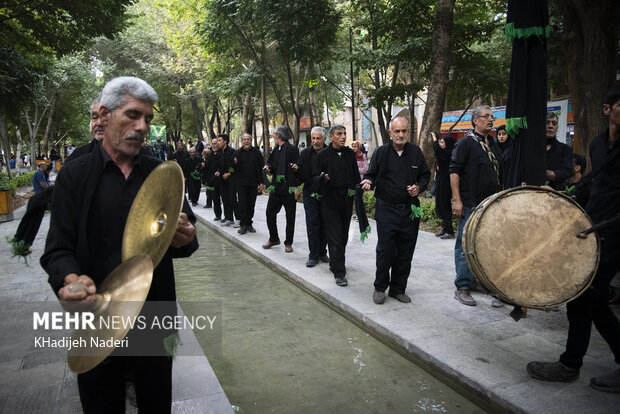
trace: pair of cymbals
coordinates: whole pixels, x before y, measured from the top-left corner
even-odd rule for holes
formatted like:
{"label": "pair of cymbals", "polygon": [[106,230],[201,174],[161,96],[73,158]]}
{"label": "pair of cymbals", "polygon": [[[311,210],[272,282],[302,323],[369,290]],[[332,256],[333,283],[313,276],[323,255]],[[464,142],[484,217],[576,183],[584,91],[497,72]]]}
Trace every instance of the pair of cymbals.
{"label": "pair of cymbals", "polygon": [[[86,341],[87,348],[73,347],[68,351],[68,363],[71,370],[77,373],[84,373],[95,367],[115,350],[114,342],[124,338],[130,329],[130,324],[121,324],[116,328],[101,327],[100,319],[110,320],[117,319],[133,320],[139,315],[151,285],[154,270],[165,254],[173,238],[183,203],[184,195],[183,173],[178,163],[172,161],[161,164],[151,172],[142,185],[131,207],[124,230],[122,248],[122,263],[111,272],[97,290],[96,299],[89,311],[95,315],[95,329],[75,329],[72,340],[82,339]],[[85,289],[82,283],[78,282],[68,286],[72,290]],[[90,346],[93,342],[101,344],[101,340],[111,345],[100,347]]]}

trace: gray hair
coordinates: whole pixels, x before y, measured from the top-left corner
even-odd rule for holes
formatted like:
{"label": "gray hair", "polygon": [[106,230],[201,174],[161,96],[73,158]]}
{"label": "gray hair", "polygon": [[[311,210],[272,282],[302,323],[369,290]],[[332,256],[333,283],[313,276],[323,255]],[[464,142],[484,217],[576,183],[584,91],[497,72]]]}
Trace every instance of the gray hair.
{"label": "gray hair", "polygon": [[490,110],[492,111],[491,107],[487,105],[483,105],[476,107],[472,112],[471,119],[472,127],[476,128],[475,127],[474,120],[475,119],[479,118],[482,111],[485,110]]}
{"label": "gray hair", "polygon": [[320,133],[322,137],[322,138],[326,138],[326,129],[321,126],[316,126],[311,129],[311,134],[316,133]]}
{"label": "gray hair", "polygon": [[92,102],[90,106],[90,111],[92,115],[92,113],[93,109],[95,105],[99,104],[101,100],[102,94],[100,93]]}
{"label": "gray hair", "polygon": [[139,100],[148,101],[154,104],[158,101],[158,96],[152,87],[142,79],[135,77],[122,76],[113,79],[106,84],[102,92],[101,101],[101,105],[106,107],[111,111],[126,104],[126,99],[127,95],[131,96]]}
{"label": "gray hair", "polygon": [[552,111],[547,111],[546,115],[546,119],[556,118],[560,119],[559,118],[556,112]]}
{"label": "gray hair", "polygon": [[399,116],[390,120],[388,127],[391,131],[392,127],[392,123],[397,119],[401,119],[405,120],[406,124],[407,127],[409,123],[409,122],[407,118]]}
{"label": "gray hair", "polygon": [[341,129],[345,129],[346,130],[345,126],[340,124],[335,124],[337,125],[333,125],[329,130],[329,134],[330,136],[334,134],[334,132]]}

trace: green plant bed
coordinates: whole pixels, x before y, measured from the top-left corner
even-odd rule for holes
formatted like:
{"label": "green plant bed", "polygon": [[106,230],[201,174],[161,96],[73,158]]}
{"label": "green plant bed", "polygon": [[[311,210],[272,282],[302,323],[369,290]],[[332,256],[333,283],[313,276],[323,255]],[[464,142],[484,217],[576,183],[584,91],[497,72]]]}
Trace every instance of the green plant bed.
{"label": "green plant bed", "polygon": [[17,188],[21,187],[25,187],[32,186],[32,179],[35,172],[29,172],[13,178],[9,179],[7,173],[0,173],[0,188],[7,188],[11,190],[12,196],[16,196],[15,195]]}
{"label": "green plant bed", "polygon": [[[437,215],[435,209],[435,203],[434,198],[425,198],[420,198],[421,204],[420,206],[423,213],[423,217],[421,220],[422,224],[431,229],[436,230],[441,227],[442,220]],[[364,193],[364,201],[366,212],[368,218],[374,218],[375,213],[376,199],[374,195],[374,191],[368,191]],[[455,230],[457,228],[458,220],[453,216],[453,226]]]}

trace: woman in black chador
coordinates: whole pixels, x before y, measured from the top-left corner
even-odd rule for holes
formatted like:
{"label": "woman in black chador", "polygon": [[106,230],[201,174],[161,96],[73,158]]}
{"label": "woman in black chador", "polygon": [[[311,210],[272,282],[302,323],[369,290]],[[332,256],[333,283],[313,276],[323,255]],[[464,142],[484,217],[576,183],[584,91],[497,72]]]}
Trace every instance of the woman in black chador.
{"label": "woman in black chador", "polygon": [[442,230],[435,235],[443,239],[455,239],[454,231],[452,223],[452,215],[451,200],[452,194],[450,184],[450,180],[449,167],[453,148],[455,144],[455,140],[450,137],[440,137],[438,140],[434,133],[431,133],[433,138],[433,147],[437,163],[436,186],[436,193],[435,208],[437,215],[442,219]]}

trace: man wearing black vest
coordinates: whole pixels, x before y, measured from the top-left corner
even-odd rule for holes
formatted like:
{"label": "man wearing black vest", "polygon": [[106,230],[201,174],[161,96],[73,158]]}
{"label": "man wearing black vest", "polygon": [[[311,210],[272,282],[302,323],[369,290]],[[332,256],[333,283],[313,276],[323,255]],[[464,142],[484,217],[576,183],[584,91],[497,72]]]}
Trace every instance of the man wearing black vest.
{"label": "man wearing black vest", "polygon": [[274,135],[276,145],[263,169],[267,173],[272,173],[272,184],[268,187],[269,197],[266,209],[266,219],[269,232],[269,240],[261,246],[266,250],[280,243],[277,226],[276,216],[283,206],[286,213],[286,237],[284,241],[286,253],[294,252],[292,246],[294,233],[296,206],[295,194],[298,180],[292,167],[299,157],[298,148],[288,142],[291,136],[290,128],[284,125],[279,125],[276,129]]}
{"label": "man wearing black vest", "polygon": [[376,250],[376,275],[374,286],[373,300],[377,305],[385,302],[385,291],[389,286],[389,296],[403,303],[410,303],[411,299],[405,292],[411,268],[411,263],[417,240],[420,220],[422,216],[418,196],[425,191],[430,180],[430,171],[420,148],[414,144],[408,142],[408,121],[400,116],[391,121],[389,130],[391,141],[378,148],[373,155],[368,171],[361,183],[364,190],[375,188],[376,206],[375,217],[377,224],[378,240]]}
{"label": "man wearing black vest", "polygon": [[317,167],[314,176],[316,193],[320,195],[320,208],[328,246],[330,259],[330,270],[333,274],[337,285],[343,287],[349,285],[346,277],[345,254],[351,220],[355,191],[360,179],[355,152],[350,148],[345,146],[346,142],[346,128],[342,125],[335,125],[330,128],[330,144],[318,154]]}
{"label": "man wearing black vest", "polygon": [[235,152],[234,159],[236,182],[235,184],[238,198],[238,203],[240,226],[238,233],[243,234],[248,232],[255,233],[256,231],[252,225],[258,191],[262,191],[263,187],[262,172],[262,168],[264,164],[263,157],[259,150],[252,146],[252,136],[247,133],[242,135],[242,147]]}

